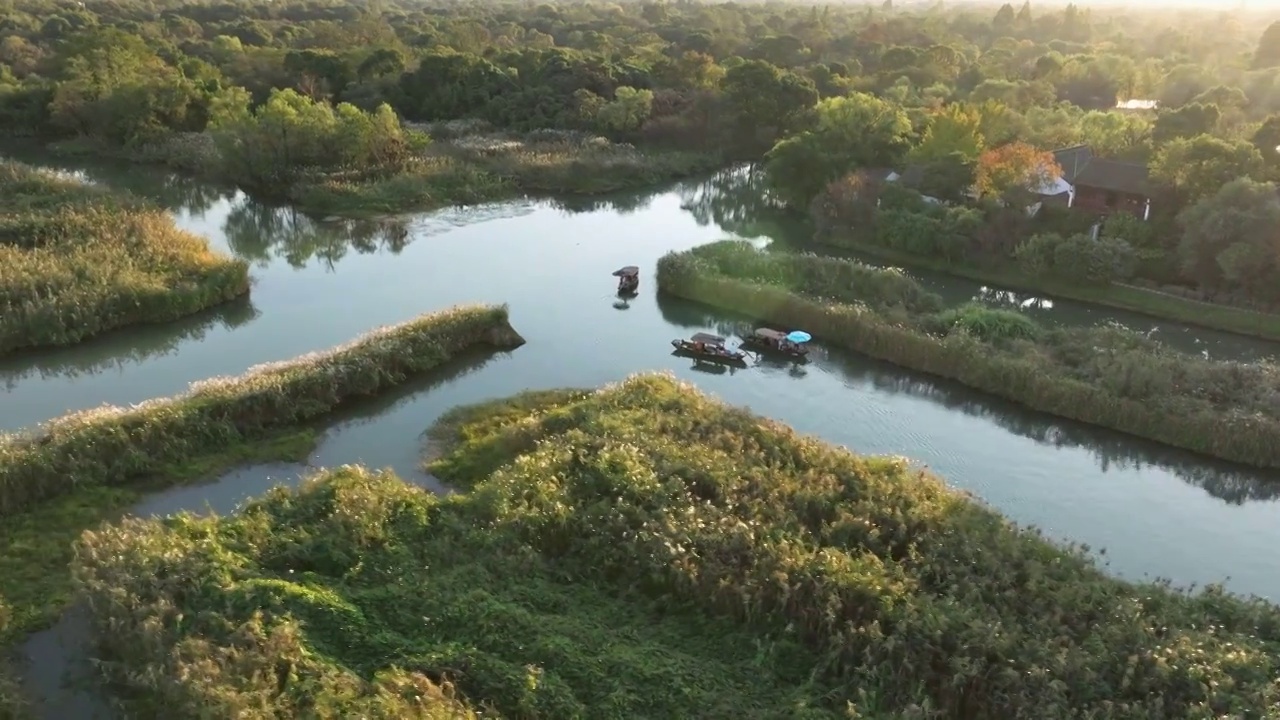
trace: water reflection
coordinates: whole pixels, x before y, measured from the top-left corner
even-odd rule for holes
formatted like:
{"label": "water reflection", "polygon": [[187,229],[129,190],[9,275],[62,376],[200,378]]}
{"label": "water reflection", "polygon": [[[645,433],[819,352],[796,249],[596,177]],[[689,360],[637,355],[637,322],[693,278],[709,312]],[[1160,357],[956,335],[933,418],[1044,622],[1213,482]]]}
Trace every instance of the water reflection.
{"label": "water reflection", "polygon": [[702,181],[688,183],[678,189],[682,209],[690,213],[700,225],[714,224],[730,232],[745,237],[787,237],[795,234],[795,220],[786,218],[779,203],[774,199],[760,170],[752,165],[720,172]]}
{"label": "water reflection", "polygon": [[122,329],[74,346],[17,354],[0,359],[0,381],[6,390],[11,390],[24,380],[34,377],[45,379],[60,377],[73,378],[120,370],[127,366],[175,353],[183,344],[203,341],[213,331],[230,331],[254,321],[261,315],[247,296],[175,322]]}
{"label": "water reflection", "polygon": [[[821,351],[816,346],[810,364],[825,371],[839,374],[850,381],[869,384],[878,390],[924,399],[948,409],[988,420],[1002,428],[1045,445],[1086,449],[1093,455],[1101,471],[1138,469],[1152,467],[1164,470],[1230,504],[1280,499],[1280,474],[1258,471],[1206,458],[1114,432],[1023,409],[1015,404],[986,396],[956,383],[933,378],[854,354],[832,349]],[[741,337],[756,325],[749,318],[694,305],[659,294],[656,302],[666,322],[692,330],[711,330],[725,337]],[[785,362],[763,360],[755,364],[783,367]]]}
{"label": "water reflection", "polygon": [[386,251],[393,255],[399,254],[412,240],[406,219],[394,218],[364,220],[336,219],[320,220],[292,208],[273,205],[245,197],[228,212],[222,229],[229,249],[238,257],[261,266],[269,265],[274,258],[284,259],[292,268],[303,269],[314,258],[330,270],[351,250],[363,255]]}
{"label": "water reflection", "polygon": [[1023,293],[1010,290],[985,286],[981,286],[974,296],[973,300],[997,307],[1008,307],[1020,310],[1052,310],[1054,306],[1054,300],[1032,294]]}
{"label": "water reflection", "polygon": [[[185,174],[169,172],[160,169],[142,170],[134,163],[93,157],[59,156],[56,160],[58,174],[87,182],[125,190],[150,199],[171,211],[188,213],[197,216],[204,214],[218,204],[233,200],[238,194],[234,187],[216,185],[208,180]],[[0,146],[0,152],[16,160],[47,168],[50,162],[48,154],[42,151],[5,144]]]}

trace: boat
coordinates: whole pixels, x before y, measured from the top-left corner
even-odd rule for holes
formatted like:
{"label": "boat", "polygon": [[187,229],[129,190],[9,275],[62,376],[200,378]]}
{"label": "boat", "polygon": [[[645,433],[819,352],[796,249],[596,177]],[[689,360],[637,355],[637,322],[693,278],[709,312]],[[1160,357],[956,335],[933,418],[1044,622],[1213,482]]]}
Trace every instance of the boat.
{"label": "boat", "polygon": [[725,348],[725,338],[707,333],[697,333],[688,339],[676,339],[671,341],[675,350],[675,354],[700,360],[745,366],[747,355],[741,351]]}
{"label": "boat", "polygon": [[756,328],[752,334],[743,339],[743,346],[762,352],[783,355],[798,360],[808,359],[808,347],[802,342],[797,342],[791,339],[791,334],[767,328]]}
{"label": "boat", "polygon": [[619,278],[617,291],[619,295],[633,295],[637,292],[639,281],[639,268],[636,266],[626,266],[615,271],[612,275]]}

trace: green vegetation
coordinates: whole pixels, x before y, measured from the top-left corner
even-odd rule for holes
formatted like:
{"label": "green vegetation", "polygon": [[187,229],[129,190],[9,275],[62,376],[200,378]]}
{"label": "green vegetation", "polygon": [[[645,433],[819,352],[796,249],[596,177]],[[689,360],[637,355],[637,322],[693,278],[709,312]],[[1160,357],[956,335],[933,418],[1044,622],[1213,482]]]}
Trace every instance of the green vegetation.
{"label": "green vegetation", "polygon": [[117,486],[159,472],[172,465],[316,419],[353,398],[375,394],[433,368],[478,343],[508,349],[524,343],[508,323],[506,307],[472,306],[428,314],[398,325],[383,328],[337,348],[288,361],[258,366],[236,378],[218,378],[195,383],[186,395],[154,400],[127,408],[108,406],[70,414],[50,421],[38,433],[0,436],[0,518],[87,485]]}
{"label": "green vegetation", "polygon": [[26,348],[75,344],[100,333],[130,325],[172,321],[246,294],[249,290],[247,264],[212,252],[203,238],[178,229],[166,213],[129,196],[103,190],[14,163],[0,163],[0,354]]}
{"label": "green vegetation", "polygon": [[[67,570],[73,540],[85,529],[114,518],[148,491],[186,481],[206,479],[239,464],[272,460],[305,460],[315,440],[314,422],[353,399],[379,393],[437,367],[477,344],[509,349],[524,342],[509,325],[504,307],[475,306],[454,308],[381,329],[337,348],[288,361],[255,367],[237,378],[221,378],[195,384],[187,395],[154,400],[127,408],[106,407],[56,418],[35,434],[0,435],[0,607],[0,651],[12,640],[53,620],[62,611],[71,592]],[[0,707],[14,700],[0,671]]]}
{"label": "green vegetation", "polygon": [[[972,306],[940,311],[937,297],[931,299],[898,271],[881,270],[850,261],[759,252],[746,242],[724,242],[664,256],[657,265],[660,291],[809,331],[820,339],[908,368],[950,379],[1045,412],[1102,426],[1224,459],[1267,468],[1280,467],[1280,412],[1273,400],[1280,383],[1280,368],[1265,362],[1247,364],[1208,360],[1172,350],[1143,335],[1117,326],[1047,329],[1012,311]],[[844,276],[883,274],[890,292],[879,293],[875,282],[842,288],[829,280],[842,264]]]}
{"label": "green vegetation", "polygon": [[861,458],[708,399],[666,377],[642,376],[594,393],[559,391],[452,415],[432,436],[452,439],[450,454],[431,465],[436,474],[470,492],[439,498],[384,474],[349,467],[323,473],[297,490],[277,489],[233,517],[133,520],[87,533],[76,548],[75,577],[92,610],[105,670],[142,713],[254,718],[315,716],[448,717],[663,718],[684,717],[804,718],[1111,717],[1137,718],[1266,717],[1275,703],[1280,616],[1274,606],[1241,601],[1214,587],[1195,596],[1109,579],[1077,550],[1057,548],[899,460]]}
{"label": "green vegetation", "polygon": [[1280,342],[1280,314],[1262,312],[1210,302],[1197,298],[1172,293],[1175,289],[1142,287],[1126,284],[1088,285],[1071,282],[1052,277],[1036,277],[1012,262],[965,265],[861,242],[823,238],[823,242],[832,242],[833,246],[852,250],[867,257],[907,267],[914,267],[948,273],[974,281],[1131,311],[1195,326],[1221,330]]}
{"label": "green vegetation", "polygon": [[431,142],[420,155],[408,161],[400,172],[357,182],[335,174],[294,186],[289,196],[303,208],[349,216],[372,213],[395,213],[411,208],[427,208],[453,204],[471,204],[523,194],[532,195],[568,194],[596,195],[648,186],[712,170],[722,163],[719,157],[709,153],[641,150],[627,144],[615,143],[602,136],[574,131],[547,130],[524,133],[498,132],[480,122],[430,125]]}

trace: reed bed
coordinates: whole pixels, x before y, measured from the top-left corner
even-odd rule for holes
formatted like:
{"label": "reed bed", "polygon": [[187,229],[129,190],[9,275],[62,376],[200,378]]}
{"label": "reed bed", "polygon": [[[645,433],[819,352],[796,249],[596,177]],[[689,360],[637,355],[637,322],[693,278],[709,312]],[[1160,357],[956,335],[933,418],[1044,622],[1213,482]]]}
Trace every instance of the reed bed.
{"label": "reed bed", "polygon": [[64,415],[29,433],[0,435],[0,518],[85,485],[123,485],[161,472],[164,468],[293,427],[319,417],[352,399],[376,394],[435,367],[478,343],[508,349],[524,343],[510,325],[505,306],[464,306],[424,315],[399,325],[382,328],[339,347],[287,361],[257,366],[238,377],[215,378],[194,383],[186,394],[125,407],[108,406]]}
{"label": "reed bed", "polygon": [[148,715],[259,718],[316,717],[466,717],[482,708],[491,717],[590,719],[717,717],[821,719],[1122,718],[1126,719],[1270,718],[1280,696],[1280,609],[1209,589],[1195,595],[1107,578],[1081,553],[1022,530],[900,459],[859,457],[707,398],[668,377],[650,374],[592,393],[556,393],[454,416],[436,437],[452,439],[433,471],[470,493],[439,498],[386,475],[349,467],[325,472],[296,489],[276,489],[233,517],[131,520],[84,534],[76,549],[73,575],[91,613],[102,669]]}
{"label": "reed bed", "polygon": [[74,344],[107,331],[131,325],[173,321],[248,293],[250,284],[247,263],[213,252],[203,238],[177,228],[167,213],[136,198],[104,190],[12,162],[0,162],[0,354],[26,348]]}
{"label": "reed bed", "polygon": [[[827,342],[914,370],[949,379],[1044,412],[1116,430],[1223,459],[1265,468],[1280,468],[1280,369],[1273,364],[1212,361],[1172,350],[1140,334],[1115,326],[1048,330],[1011,311],[970,307],[934,312],[884,309],[885,301],[849,302],[809,275],[743,273],[735,262],[775,263],[780,267],[814,261],[757,251],[747,243],[728,242],[664,256],[657,266],[660,291],[807,330]],[[721,258],[740,256],[751,259],[728,261]]]}

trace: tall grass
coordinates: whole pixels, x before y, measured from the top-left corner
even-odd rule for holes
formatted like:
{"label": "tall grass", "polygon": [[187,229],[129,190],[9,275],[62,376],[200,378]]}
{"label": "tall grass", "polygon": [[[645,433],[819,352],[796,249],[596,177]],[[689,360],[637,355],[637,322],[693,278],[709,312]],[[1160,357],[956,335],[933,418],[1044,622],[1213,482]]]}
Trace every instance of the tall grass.
{"label": "tall grass", "polygon": [[83,485],[123,485],[159,472],[167,466],[292,427],[318,417],[355,398],[375,394],[441,364],[479,342],[508,349],[524,342],[509,325],[506,307],[466,306],[421,316],[402,324],[383,328],[331,350],[281,362],[257,366],[240,376],[199,381],[184,395],[153,400],[126,408],[107,406],[59,417],[34,432],[0,436],[0,519]]}
{"label": "tall grass", "polygon": [[178,229],[166,213],[128,196],[107,192],[11,162],[0,163],[0,354],[25,348],[74,344],[101,333],[129,325],[172,321],[249,292],[247,264],[212,252],[203,238]]}
{"label": "tall grass", "polygon": [[1013,319],[997,311],[972,307],[953,312],[891,311],[879,309],[875,301],[854,304],[830,301],[828,286],[803,276],[785,282],[776,276],[741,273],[733,263],[718,259],[726,255],[752,255],[751,262],[786,265],[796,260],[759,252],[746,243],[734,243],[669,254],[657,264],[660,291],[807,330],[824,341],[911,369],[954,380],[1038,410],[1136,435],[1174,446],[1259,467],[1280,468],[1280,369],[1271,364],[1212,361],[1176,352],[1131,331],[1112,326],[1058,330],[1037,329],[1029,318]]}
{"label": "tall grass", "polygon": [[527,417],[497,405],[450,419],[451,454],[432,465],[438,475],[472,492],[444,498],[354,467],[327,472],[296,490],[277,489],[233,517],[133,521],[86,534],[76,549],[75,578],[91,612],[104,672],[153,714],[229,717],[447,717],[487,706],[492,716],[527,718],[896,718],[901,720],[1270,717],[1280,693],[1280,613],[1275,606],[1241,601],[1214,588],[1194,596],[1107,578],[1080,552],[1053,546],[897,459],[864,459],[709,399],[667,377],[642,376],[595,393],[547,393],[544,408],[520,399]]}

